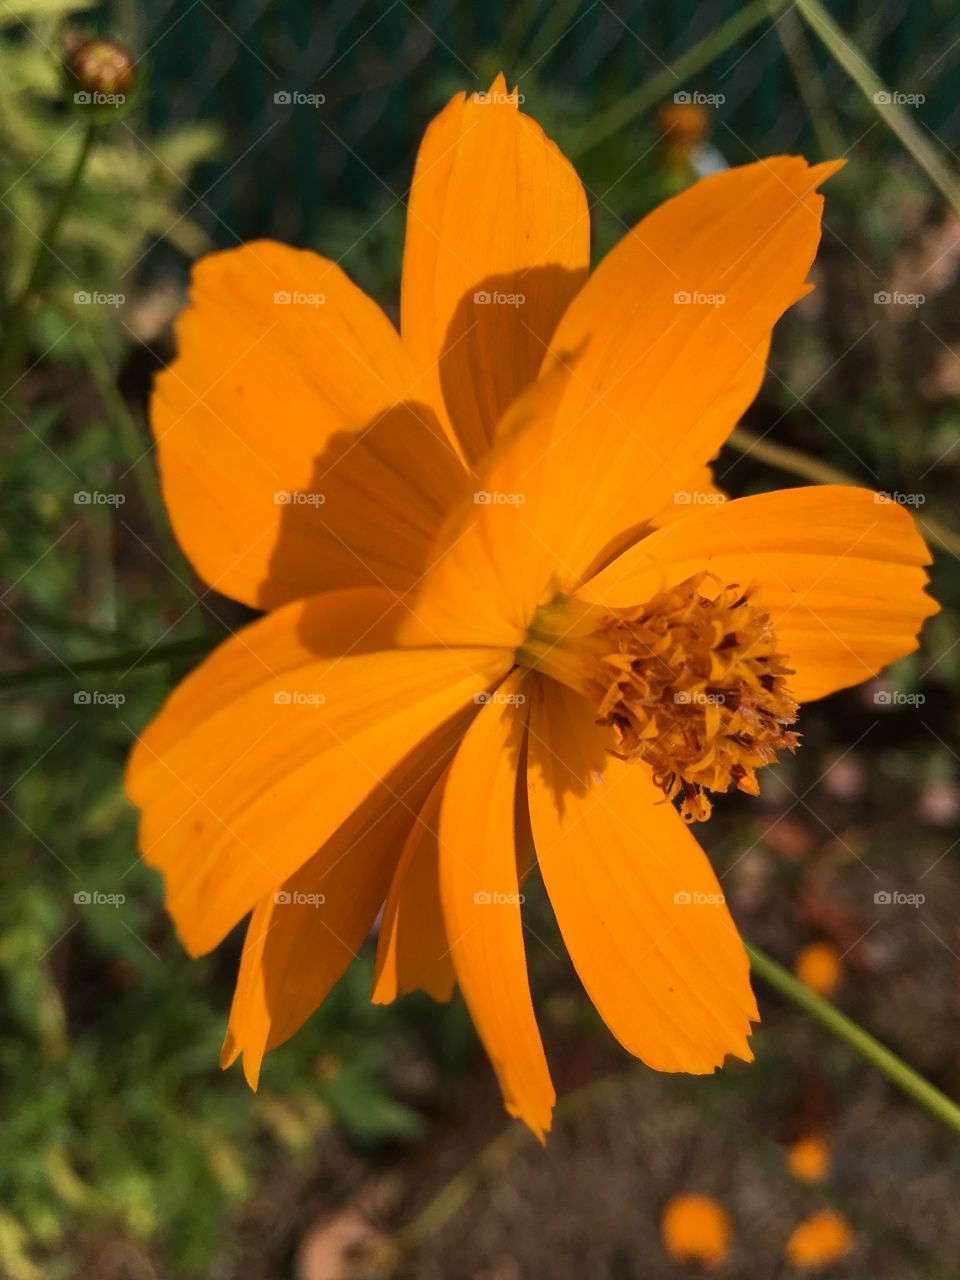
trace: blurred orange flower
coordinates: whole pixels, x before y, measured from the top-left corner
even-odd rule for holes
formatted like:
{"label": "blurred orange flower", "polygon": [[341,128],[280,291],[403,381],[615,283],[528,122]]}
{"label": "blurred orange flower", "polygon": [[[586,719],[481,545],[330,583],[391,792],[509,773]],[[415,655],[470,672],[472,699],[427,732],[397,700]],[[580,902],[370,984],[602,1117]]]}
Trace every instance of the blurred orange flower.
{"label": "blurred orange flower", "polygon": [[816,993],[828,997],[833,995],[839,986],[842,977],[843,969],[839,952],[833,944],[826,942],[816,942],[804,947],[797,956],[794,965],[794,972],[797,978]]}
{"label": "blurred orange flower", "polygon": [[574,170],[498,78],[487,94],[457,95],[431,124],[419,150],[409,203],[398,331],[331,260],[262,241],[204,258],[194,272],[191,305],[177,323],[178,358],[158,379],[151,410],[165,504],[184,550],[209,587],[268,614],[227,641],[176,689],[132,751],[127,777],[146,861],[164,873],[167,907],[189,952],[207,953],[252,910],[222,1061],[238,1058],[255,1086],[264,1053],[292,1035],[339,980],[383,909],[373,999],[421,987],[444,1000],[458,982],[501,1083],[507,1108],[542,1136],[555,1099],[527,983],[520,887],[531,842],[571,957],[605,1022],[630,1051],[661,1071],[712,1072],[730,1053],[748,1061],[755,1009],[746,955],[709,862],[667,796],[692,820],[709,816],[709,791],[758,791],[755,770],[796,745],[797,704],[858,682],[915,647],[918,627],[937,606],[923,593],[928,553],[906,510],[853,487],[798,488],[724,503],[707,466],[760,387],[773,324],[803,294],[820,235],[820,185],[838,166],[779,156],[704,179],[648,215],[590,275],[587,199]]}
{"label": "blurred orange flower", "polygon": [[706,106],[696,103],[673,103],[663,103],[657,110],[657,125],[668,162],[677,163],[688,161],[692,152],[710,134],[711,120],[710,113]]}
{"label": "blurred orange flower", "polygon": [[702,1194],[685,1194],[672,1197],[665,1207],[661,1221],[661,1233],[665,1249],[676,1260],[698,1262],[711,1269],[717,1268],[725,1262],[729,1254],[732,1231],[729,1215],[715,1199]]}
{"label": "blurred orange flower", "polygon": [[855,1239],[850,1226],[842,1216],[831,1210],[822,1210],[803,1220],[792,1233],[786,1245],[786,1256],[794,1266],[807,1270],[815,1270],[829,1265],[844,1258],[853,1250]]}
{"label": "blurred orange flower", "polygon": [[831,1169],[831,1155],[828,1143],[821,1136],[811,1136],[799,1140],[790,1147],[787,1154],[788,1169],[799,1182],[812,1183],[821,1181],[828,1177]]}

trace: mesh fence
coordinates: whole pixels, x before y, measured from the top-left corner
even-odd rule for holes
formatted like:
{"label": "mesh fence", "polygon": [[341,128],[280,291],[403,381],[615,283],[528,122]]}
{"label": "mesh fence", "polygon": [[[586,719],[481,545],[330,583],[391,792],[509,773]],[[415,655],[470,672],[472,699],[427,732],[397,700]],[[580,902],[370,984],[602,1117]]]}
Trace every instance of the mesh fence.
{"label": "mesh fence", "polygon": [[[732,0],[635,0],[614,5],[603,0],[467,4],[459,0],[360,0],[318,6],[302,0],[142,0],[136,39],[151,66],[153,124],[213,120],[229,140],[222,160],[201,173],[194,212],[221,245],[264,233],[303,241],[330,207],[374,211],[403,196],[418,138],[432,111],[456,88],[483,88],[502,61],[511,81],[519,82],[532,111],[542,117],[546,105],[561,129],[565,119],[589,119],[660,71],[745,6]],[[717,142],[733,161],[748,158],[750,147],[816,150],[808,105],[798,91],[797,66],[813,69],[822,101],[841,118],[850,144],[876,119],[808,32],[787,56],[801,24],[790,8],[777,20],[765,19],[683,89],[724,96],[715,132]],[[960,9],[953,0],[884,0],[867,3],[834,0],[830,10],[891,87],[925,99],[917,109],[921,123],[951,149],[957,145],[960,79]],[[649,122],[640,117],[627,127],[638,139]],[[874,126],[878,147],[887,132]]]}

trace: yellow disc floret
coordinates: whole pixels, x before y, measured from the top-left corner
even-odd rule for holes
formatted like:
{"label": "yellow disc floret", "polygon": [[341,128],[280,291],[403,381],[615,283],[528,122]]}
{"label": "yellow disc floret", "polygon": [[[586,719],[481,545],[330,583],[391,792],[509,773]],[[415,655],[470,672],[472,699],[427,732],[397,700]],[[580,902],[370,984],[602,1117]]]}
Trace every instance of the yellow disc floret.
{"label": "yellow disc floret", "polygon": [[613,611],[559,597],[539,611],[517,659],[578,690],[597,705],[597,723],[613,729],[615,755],[645,760],[668,799],[679,797],[681,812],[686,821],[705,820],[712,810],[706,791],[725,791],[732,783],[745,793],[758,794],[755,770],[776,760],[779,750],[795,750],[799,736],[786,727],[795,721],[798,707],[785,686],[791,672],[777,648],[777,639],[768,612],[751,602],[751,591],[735,584],[719,587],[705,571],[663,590],[639,607]]}

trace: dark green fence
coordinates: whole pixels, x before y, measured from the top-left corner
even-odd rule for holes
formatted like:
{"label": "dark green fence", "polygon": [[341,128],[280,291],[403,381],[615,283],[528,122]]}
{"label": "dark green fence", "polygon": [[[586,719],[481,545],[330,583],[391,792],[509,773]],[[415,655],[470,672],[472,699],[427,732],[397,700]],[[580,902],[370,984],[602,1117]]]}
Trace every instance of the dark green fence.
{"label": "dark green fence", "polygon": [[[450,91],[482,86],[502,60],[509,77],[520,81],[530,107],[562,136],[565,125],[601,112],[654,74],[744,6],[733,0],[573,0],[467,3],[462,0],[335,0],[329,3],[288,0],[142,0],[136,40],[152,67],[151,113],[155,124],[203,119],[220,122],[228,142],[222,161],[202,172],[194,193],[202,198],[193,211],[220,244],[263,234],[308,241],[332,208],[378,213],[404,193],[418,136],[431,113]],[[852,144],[871,124],[871,112],[807,32],[791,63],[784,50],[800,24],[790,9],[778,20],[766,19],[684,88],[723,95],[714,141],[733,161],[748,158],[750,148],[817,150],[808,108],[797,89],[796,60],[812,59],[823,100],[843,123],[843,136]],[[957,149],[960,81],[960,9],[955,0],[874,0],[870,3],[832,2],[832,13],[897,92],[924,95],[918,118],[950,148]],[[651,121],[639,118],[628,128],[628,143],[639,146]],[[322,106],[294,98],[297,94],[324,98]],[[877,146],[885,145],[883,128],[874,127]]]}

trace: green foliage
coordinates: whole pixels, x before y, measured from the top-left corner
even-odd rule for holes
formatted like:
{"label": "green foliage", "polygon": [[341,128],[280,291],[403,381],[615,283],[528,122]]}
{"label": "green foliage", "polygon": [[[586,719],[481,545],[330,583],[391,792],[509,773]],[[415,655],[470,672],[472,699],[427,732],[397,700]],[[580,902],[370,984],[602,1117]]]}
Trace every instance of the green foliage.
{"label": "green foliage", "polygon": [[[219,130],[204,122],[150,137],[137,113],[104,124],[97,132],[93,153],[57,243],[57,259],[45,297],[47,306],[35,319],[35,339],[41,351],[61,342],[69,353],[77,296],[108,300],[83,303],[83,319],[117,355],[124,345],[116,310],[135,295],[138,278],[134,270],[153,246],[163,240],[191,259],[209,247],[205,232],[182,208],[195,165],[217,153]],[[5,247],[0,273],[0,297],[9,302],[24,287],[37,247],[38,235],[71,170],[84,135],[84,118],[74,107],[59,55],[69,35],[79,30],[71,15],[90,6],[75,0],[21,0],[0,8],[0,234]]]}

